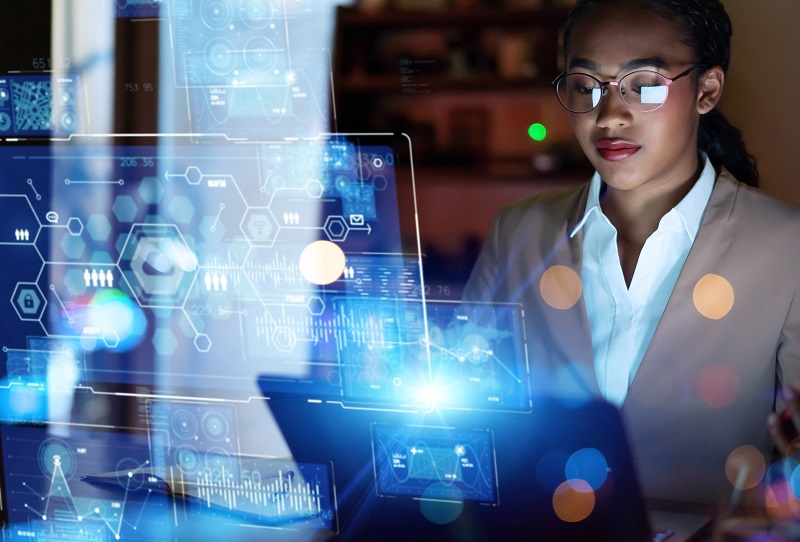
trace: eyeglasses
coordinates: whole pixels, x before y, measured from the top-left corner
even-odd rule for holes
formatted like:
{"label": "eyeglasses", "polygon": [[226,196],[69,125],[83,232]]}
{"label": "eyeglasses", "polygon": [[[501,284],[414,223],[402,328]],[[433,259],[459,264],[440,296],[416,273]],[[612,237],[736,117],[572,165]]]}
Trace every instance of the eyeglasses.
{"label": "eyeglasses", "polygon": [[590,75],[582,73],[564,73],[557,77],[552,84],[560,103],[568,110],[575,113],[586,113],[594,109],[600,102],[601,98],[607,96],[609,91],[609,86],[616,86],[620,96],[626,105],[632,109],[642,112],[654,111],[662,106],[666,102],[669,85],[678,79],[687,75],[701,65],[694,65],[671,79],[651,70],[641,70],[630,72],[617,81],[610,81],[604,82]]}

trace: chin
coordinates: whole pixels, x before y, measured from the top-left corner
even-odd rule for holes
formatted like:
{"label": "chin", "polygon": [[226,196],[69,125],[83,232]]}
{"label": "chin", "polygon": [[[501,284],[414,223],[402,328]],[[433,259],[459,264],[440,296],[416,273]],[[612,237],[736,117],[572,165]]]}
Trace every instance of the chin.
{"label": "chin", "polygon": [[627,190],[639,187],[642,183],[643,177],[640,170],[631,170],[624,168],[615,167],[621,164],[613,164],[609,168],[609,164],[604,162],[603,164],[593,164],[603,181],[609,186],[617,190]]}

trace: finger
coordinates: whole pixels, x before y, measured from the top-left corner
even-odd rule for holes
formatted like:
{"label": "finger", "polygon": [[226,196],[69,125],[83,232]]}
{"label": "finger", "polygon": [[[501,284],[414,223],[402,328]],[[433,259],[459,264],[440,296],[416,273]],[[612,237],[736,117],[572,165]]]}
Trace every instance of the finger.
{"label": "finger", "polygon": [[782,454],[786,453],[789,447],[789,442],[781,429],[780,419],[776,412],[772,412],[768,417],[768,433]]}

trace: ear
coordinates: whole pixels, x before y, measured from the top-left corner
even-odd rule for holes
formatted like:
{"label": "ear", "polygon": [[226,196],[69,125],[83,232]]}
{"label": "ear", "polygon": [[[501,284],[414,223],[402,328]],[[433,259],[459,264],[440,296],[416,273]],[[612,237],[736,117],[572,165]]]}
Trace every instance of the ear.
{"label": "ear", "polygon": [[721,98],[724,84],[725,75],[721,67],[715,66],[703,72],[700,76],[698,82],[697,109],[700,114],[706,114],[714,108]]}

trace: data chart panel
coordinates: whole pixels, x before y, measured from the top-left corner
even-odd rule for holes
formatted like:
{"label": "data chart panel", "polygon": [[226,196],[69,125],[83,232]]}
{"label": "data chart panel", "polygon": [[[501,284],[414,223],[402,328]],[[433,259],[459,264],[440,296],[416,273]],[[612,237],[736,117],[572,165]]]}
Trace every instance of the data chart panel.
{"label": "data chart panel", "polygon": [[394,426],[374,424],[372,428],[377,493],[382,496],[407,496],[430,500],[455,501],[472,500],[495,505],[498,499],[497,483],[492,432],[482,430],[460,430],[444,427],[414,426]]}
{"label": "data chart panel", "polygon": [[[95,433],[73,429],[67,435],[51,434],[46,427],[4,426],[0,430],[2,434],[6,504],[9,522],[15,524],[12,539],[97,541],[130,540],[170,540],[170,511],[166,493],[146,487],[146,479],[142,474],[149,462],[146,435],[134,435],[109,432]],[[119,476],[100,484],[88,484],[82,477],[105,471],[118,472]]]}
{"label": "data chart panel", "polygon": [[0,136],[66,136],[84,132],[81,117],[81,108],[77,98],[80,80],[78,75],[65,75],[57,76],[33,74],[0,76]]}
{"label": "data chart panel", "polygon": [[394,305],[405,299],[419,299],[421,267],[415,232],[402,232],[400,216],[414,216],[398,201],[397,184],[408,181],[409,142],[396,136],[331,136],[305,140],[283,140],[254,144],[195,145],[186,139],[167,138],[158,146],[101,146],[80,142],[47,146],[8,146],[0,148],[0,159],[6,176],[0,196],[8,226],[0,232],[0,256],[14,259],[18,265],[0,280],[8,302],[0,310],[10,326],[2,347],[8,382],[20,385],[143,385],[169,393],[191,391],[191,397],[207,393],[237,396],[263,378],[285,386],[313,389],[340,397],[346,378],[343,373],[348,336],[365,327],[343,308],[350,298]]}

